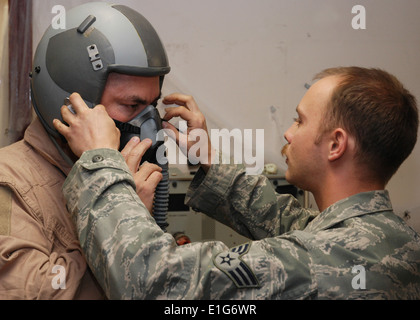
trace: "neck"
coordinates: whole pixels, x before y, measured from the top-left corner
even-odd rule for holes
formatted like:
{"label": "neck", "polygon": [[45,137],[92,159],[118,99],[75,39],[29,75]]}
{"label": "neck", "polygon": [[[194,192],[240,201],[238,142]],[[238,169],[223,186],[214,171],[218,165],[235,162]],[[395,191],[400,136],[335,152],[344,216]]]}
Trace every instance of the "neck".
{"label": "neck", "polygon": [[385,185],[377,181],[371,181],[368,179],[358,178],[355,175],[347,174],[345,175],[332,175],[327,177],[323,183],[318,186],[317,190],[312,191],[313,194],[318,207],[321,212],[323,211],[333,204],[343,199],[359,193],[385,189]]}

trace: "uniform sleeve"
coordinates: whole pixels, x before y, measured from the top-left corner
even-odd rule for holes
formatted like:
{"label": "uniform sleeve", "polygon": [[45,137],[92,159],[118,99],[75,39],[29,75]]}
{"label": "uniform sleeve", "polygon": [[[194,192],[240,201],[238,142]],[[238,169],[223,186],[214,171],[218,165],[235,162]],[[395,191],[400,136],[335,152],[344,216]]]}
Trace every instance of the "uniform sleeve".
{"label": "uniform sleeve", "polygon": [[[57,236],[52,230],[53,221],[40,221],[39,217],[25,201],[19,192],[10,186],[0,185],[0,222],[2,226],[0,230],[0,299],[23,299],[27,300],[38,299],[44,300],[57,299],[75,299],[79,295],[82,283],[88,281],[87,266],[77,241],[69,242],[63,234],[59,235],[64,244],[54,243],[52,239]],[[65,234],[67,230],[60,230]]]}
{"label": "uniform sleeve", "polygon": [[[286,239],[278,239],[274,242],[266,241],[245,244],[237,248],[229,248],[221,242],[213,241],[177,246],[172,236],[162,231],[155,222],[136,193],[133,179],[120,153],[112,150],[101,149],[85,152],[73,168],[64,185],[63,190],[68,207],[76,222],[81,245],[92,271],[110,299],[189,299],[268,298],[297,292],[300,296],[310,286],[309,259],[306,248]],[[289,270],[294,270],[294,276],[289,275]]]}
{"label": "uniform sleeve", "polygon": [[134,180],[120,153],[112,150],[101,149],[84,153],[70,173],[63,187],[68,208],[75,220],[81,245],[92,271],[108,297],[112,299],[144,299],[194,297],[198,295],[197,282],[204,278],[203,272],[210,263],[214,251],[221,251],[226,247],[221,243],[209,243],[204,246],[196,246],[189,249],[178,247],[172,235],[162,232],[136,193]]}
{"label": "uniform sleeve", "polygon": [[229,226],[241,234],[251,239],[257,240],[277,236],[289,231],[304,229],[309,222],[319,214],[317,211],[303,208],[297,199],[291,195],[281,195],[276,192],[266,176],[260,175],[248,175],[243,165],[229,165],[221,164],[212,166],[206,175],[201,168],[197,173],[192,182],[186,196],[186,203],[196,211],[202,212]]}

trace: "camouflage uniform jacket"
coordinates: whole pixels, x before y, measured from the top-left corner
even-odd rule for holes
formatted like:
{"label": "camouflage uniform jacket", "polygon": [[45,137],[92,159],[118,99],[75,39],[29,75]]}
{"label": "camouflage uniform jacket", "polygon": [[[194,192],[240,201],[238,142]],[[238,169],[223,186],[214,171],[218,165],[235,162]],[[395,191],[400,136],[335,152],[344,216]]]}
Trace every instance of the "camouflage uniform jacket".
{"label": "camouflage uniform jacket", "polygon": [[63,188],[69,209],[76,221],[81,244],[91,268],[110,299],[374,299],[420,299],[420,237],[394,214],[387,191],[366,192],[341,200],[320,213],[315,213],[302,208],[297,200],[290,196],[276,194],[267,179],[261,176],[246,176],[243,166],[213,165],[207,174],[199,171],[193,181],[186,199],[189,205],[218,219],[254,240],[234,248],[228,248],[222,242],[214,241],[177,246],[172,236],[161,231],[136,194],[134,181],[121,155],[113,150],[100,149],[84,153],[68,177]]}

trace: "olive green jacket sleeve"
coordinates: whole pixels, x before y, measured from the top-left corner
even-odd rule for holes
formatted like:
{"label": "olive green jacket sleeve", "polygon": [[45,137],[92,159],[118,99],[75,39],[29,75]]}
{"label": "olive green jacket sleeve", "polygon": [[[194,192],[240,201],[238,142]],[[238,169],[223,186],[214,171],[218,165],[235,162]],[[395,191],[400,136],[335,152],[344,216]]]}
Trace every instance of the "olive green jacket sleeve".
{"label": "olive green jacket sleeve", "polygon": [[202,212],[229,226],[241,234],[251,239],[256,240],[277,236],[292,230],[301,230],[318,215],[319,211],[304,209],[296,198],[291,195],[281,195],[277,193],[267,178],[262,175],[248,175],[243,165],[227,165],[221,164],[212,166],[206,175],[201,168],[194,177],[186,197],[186,204],[195,210]]}
{"label": "olive green jacket sleeve", "polygon": [[[311,212],[301,208],[291,197],[275,195],[265,178],[248,176],[237,166],[213,166],[206,177],[198,175],[192,186],[195,194],[189,193],[188,202],[198,209],[208,212],[215,211],[214,216],[237,227],[244,234],[261,239],[229,248],[219,241],[201,242],[177,246],[172,236],[161,231],[135,192],[134,182],[121,154],[116,151],[104,149],[86,152],[75,165],[65,182],[63,191],[69,210],[76,222],[81,246],[92,271],[109,298],[114,299],[359,299],[420,299],[420,236],[405,224],[393,211],[388,192],[379,190],[357,194],[337,202],[311,220]],[[295,230],[278,235],[291,228]]]}
{"label": "olive green jacket sleeve", "polygon": [[66,181],[63,188],[68,208],[76,223],[81,245],[91,269],[109,298],[114,299],[258,299],[277,298],[292,299],[310,296],[314,289],[309,269],[310,261],[305,248],[286,239],[280,239],[263,242],[251,242],[235,248],[230,248],[218,241],[194,243],[183,246],[178,246],[171,235],[163,232],[157,225],[135,192],[135,184],[121,154],[113,150],[101,149],[84,153],[73,168]]}

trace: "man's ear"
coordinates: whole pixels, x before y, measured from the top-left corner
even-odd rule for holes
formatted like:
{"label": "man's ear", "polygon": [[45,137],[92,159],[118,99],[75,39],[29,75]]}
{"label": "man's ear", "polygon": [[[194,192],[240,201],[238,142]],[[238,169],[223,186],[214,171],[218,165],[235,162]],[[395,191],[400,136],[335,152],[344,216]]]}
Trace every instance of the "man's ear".
{"label": "man's ear", "polygon": [[336,128],[330,135],[328,160],[331,161],[335,161],[341,158],[345,153],[348,147],[348,140],[349,138],[347,133],[344,129],[340,128]]}

